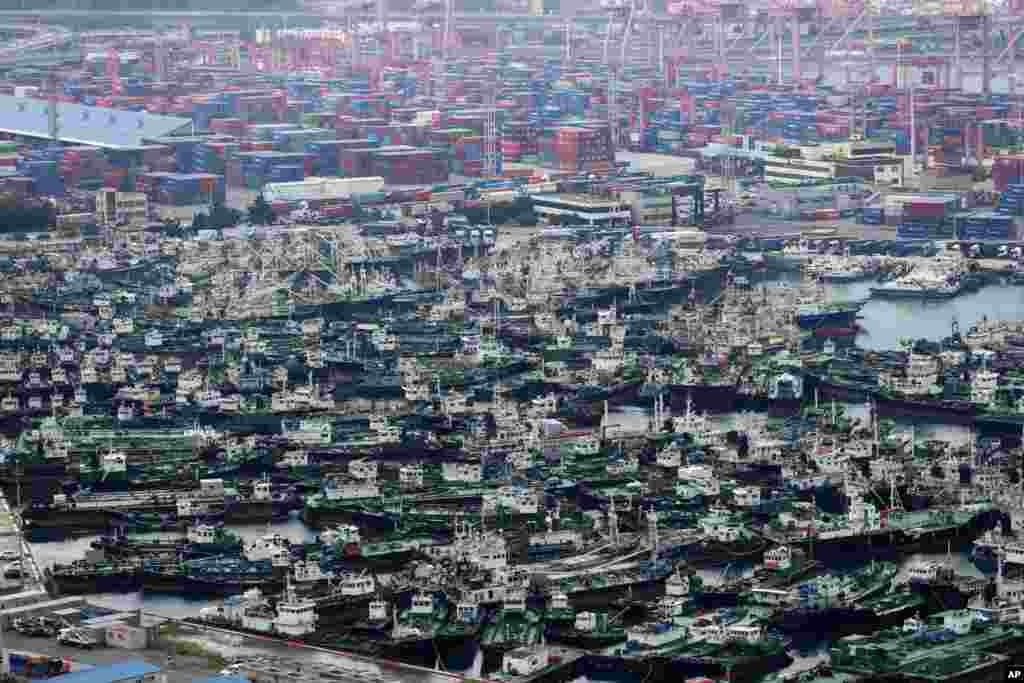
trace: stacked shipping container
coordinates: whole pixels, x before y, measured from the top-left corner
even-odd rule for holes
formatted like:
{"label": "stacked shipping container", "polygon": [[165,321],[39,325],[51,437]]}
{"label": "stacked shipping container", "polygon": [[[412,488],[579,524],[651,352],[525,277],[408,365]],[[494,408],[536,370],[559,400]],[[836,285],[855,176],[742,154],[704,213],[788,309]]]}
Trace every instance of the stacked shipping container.
{"label": "stacked shipping container", "polygon": [[979,211],[964,216],[958,223],[958,235],[959,239],[974,241],[979,240],[1016,240],[1018,236],[1017,226],[1013,217],[995,212]]}

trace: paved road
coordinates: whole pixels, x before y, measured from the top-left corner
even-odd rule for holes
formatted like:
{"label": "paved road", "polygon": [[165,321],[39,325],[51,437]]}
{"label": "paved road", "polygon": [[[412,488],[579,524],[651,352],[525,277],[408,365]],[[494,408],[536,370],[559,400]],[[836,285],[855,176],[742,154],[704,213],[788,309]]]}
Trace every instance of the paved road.
{"label": "paved road", "polygon": [[7,630],[3,633],[4,647],[9,651],[21,652],[68,659],[86,665],[106,665],[130,659],[142,659],[165,670],[168,683],[186,683],[215,675],[219,669],[212,668],[206,658],[176,656],[171,666],[167,669],[167,651],[152,649],[133,651],[116,648],[99,648],[92,650],[86,650],[60,645],[54,639],[26,637],[14,631]]}

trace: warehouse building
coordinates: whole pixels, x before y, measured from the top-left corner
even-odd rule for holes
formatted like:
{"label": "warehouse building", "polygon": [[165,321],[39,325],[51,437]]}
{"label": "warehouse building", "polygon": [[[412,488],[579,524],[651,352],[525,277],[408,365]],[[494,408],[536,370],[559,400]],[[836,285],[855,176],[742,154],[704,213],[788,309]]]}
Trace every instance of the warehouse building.
{"label": "warehouse building", "polygon": [[[130,150],[144,147],[143,139],[186,134],[192,132],[192,120],[187,118],[152,114],[61,102],[57,104],[58,141],[68,144],[92,146],[112,150]],[[31,140],[51,140],[49,102],[43,99],[0,95],[0,132]]]}
{"label": "warehouse building", "polygon": [[629,204],[613,199],[603,199],[587,195],[566,193],[531,195],[535,213],[550,223],[557,223],[575,225],[596,225],[630,221],[632,217],[632,208]]}

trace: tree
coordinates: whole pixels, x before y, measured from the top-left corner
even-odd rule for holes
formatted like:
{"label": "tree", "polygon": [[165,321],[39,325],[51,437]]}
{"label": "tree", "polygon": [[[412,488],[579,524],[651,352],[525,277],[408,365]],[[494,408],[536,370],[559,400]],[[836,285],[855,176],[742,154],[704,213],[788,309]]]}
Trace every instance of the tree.
{"label": "tree", "polygon": [[220,203],[216,203],[213,207],[209,217],[209,227],[218,230],[236,226],[241,220],[243,216],[242,212],[235,209],[229,208]]}
{"label": "tree", "polygon": [[257,225],[270,225],[274,223],[276,219],[275,212],[262,193],[260,193],[255,200],[253,204],[248,207],[248,218],[250,224]]}
{"label": "tree", "polygon": [[44,200],[26,200],[10,194],[0,196],[0,232],[41,232],[48,231],[56,222],[56,210],[53,204]]}
{"label": "tree", "polygon": [[177,238],[183,238],[186,234],[186,230],[179,219],[164,219],[162,222],[162,234],[168,237]]}

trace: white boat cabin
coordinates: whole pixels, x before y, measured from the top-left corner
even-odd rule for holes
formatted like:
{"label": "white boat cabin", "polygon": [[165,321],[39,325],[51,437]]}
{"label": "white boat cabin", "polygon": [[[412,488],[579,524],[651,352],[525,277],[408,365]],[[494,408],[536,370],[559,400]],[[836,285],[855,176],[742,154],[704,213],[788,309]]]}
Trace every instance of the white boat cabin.
{"label": "white boat cabin", "polygon": [[442,465],[442,477],[445,482],[453,482],[478,483],[482,481],[482,465],[478,463],[460,462],[444,462]]}
{"label": "white boat cabin", "polygon": [[357,479],[370,481],[374,481],[378,478],[379,468],[378,462],[362,458],[349,461],[348,471],[351,476]]}
{"label": "white boat cabin", "polygon": [[341,582],[340,589],[341,596],[361,597],[375,593],[377,589],[376,583],[373,576],[365,575],[350,575]]}
{"label": "white boat cabin", "polygon": [[423,464],[412,464],[404,465],[399,468],[399,483],[402,488],[411,489],[415,489],[422,488],[424,484],[424,475],[425,473]]}
{"label": "white boat cabin", "polygon": [[277,632],[287,636],[296,637],[303,636],[315,631],[317,623],[316,602],[308,598],[297,598],[289,588],[286,598],[278,602],[276,618],[274,620],[274,628]]}
{"label": "white boat cabin", "polygon": [[475,623],[479,620],[481,613],[479,603],[472,599],[463,599],[458,602],[456,606],[456,613],[455,618],[458,623]]}
{"label": "white boat cabin", "polygon": [[763,564],[765,568],[778,571],[787,570],[792,566],[792,549],[788,546],[784,545],[765,551],[763,558]]}
{"label": "white boat cabin", "polygon": [[333,578],[334,574],[331,572],[325,572],[321,567],[320,563],[314,560],[304,560],[296,562],[293,566],[293,577],[296,583],[314,583],[327,580]]}

